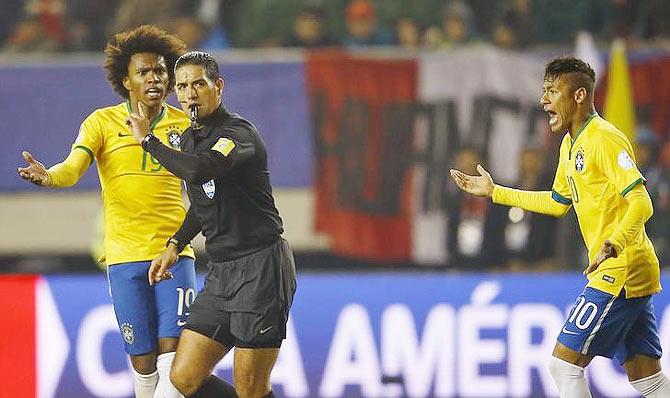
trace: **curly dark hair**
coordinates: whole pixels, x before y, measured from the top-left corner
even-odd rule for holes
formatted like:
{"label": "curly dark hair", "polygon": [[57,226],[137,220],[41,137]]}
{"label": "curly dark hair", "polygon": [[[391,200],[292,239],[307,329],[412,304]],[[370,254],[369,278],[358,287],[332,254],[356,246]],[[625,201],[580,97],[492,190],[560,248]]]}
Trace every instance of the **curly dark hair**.
{"label": "curly dark hair", "polygon": [[595,72],[588,63],[580,59],[572,57],[561,57],[550,60],[547,64],[546,63],[544,80],[553,80],[563,75],[569,76],[572,84],[573,89],[584,87],[590,95],[593,93],[595,84]]}
{"label": "curly dark hair", "polygon": [[149,53],[158,54],[164,57],[166,63],[169,79],[166,92],[171,92],[174,86],[174,66],[179,56],[186,52],[186,45],[182,40],[153,25],[143,25],[130,31],[118,33],[107,44],[105,49],[106,59],[104,66],[106,73],[106,77],[116,92],[125,99],[129,99],[129,93],[123,84],[123,79],[128,76],[128,68],[131,56],[138,53]]}

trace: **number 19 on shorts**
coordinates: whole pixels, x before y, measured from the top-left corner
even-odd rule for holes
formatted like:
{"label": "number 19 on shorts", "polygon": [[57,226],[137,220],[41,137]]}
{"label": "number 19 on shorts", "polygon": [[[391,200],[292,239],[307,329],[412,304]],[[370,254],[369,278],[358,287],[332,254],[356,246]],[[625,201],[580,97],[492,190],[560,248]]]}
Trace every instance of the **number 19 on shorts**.
{"label": "number 19 on shorts", "polygon": [[177,310],[178,322],[179,326],[183,326],[185,323],[185,318],[189,316],[191,306],[195,299],[195,292],[193,288],[189,288],[185,289],[181,287],[176,288],[178,295],[178,305]]}

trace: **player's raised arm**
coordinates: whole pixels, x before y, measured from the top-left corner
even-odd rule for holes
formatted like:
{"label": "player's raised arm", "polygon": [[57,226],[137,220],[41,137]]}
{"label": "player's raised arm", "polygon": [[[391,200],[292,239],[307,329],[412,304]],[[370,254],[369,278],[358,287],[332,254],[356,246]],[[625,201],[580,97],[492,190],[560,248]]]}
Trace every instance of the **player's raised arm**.
{"label": "player's raised arm", "polygon": [[45,166],[34,158],[30,153],[25,151],[21,154],[28,164],[26,167],[19,167],[18,172],[20,177],[37,185],[59,188],[64,188],[72,186],[79,180],[91,163],[90,155],[86,152],[75,148],[64,161],[53,166],[47,170]]}
{"label": "player's raised arm", "polygon": [[450,175],[460,189],[473,195],[491,198],[494,203],[504,205],[518,207],[528,211],[557,217],[561,217],[566,214],[570,207],[570,202],[561,197],[557,197],[555,193],[551,191],[531,191],[519,190],[495,184],[490,174],[481,166],[481,165],[477,165],[477,171],[481,174],[478,176],[471,176],[454,169],[450,169]]}

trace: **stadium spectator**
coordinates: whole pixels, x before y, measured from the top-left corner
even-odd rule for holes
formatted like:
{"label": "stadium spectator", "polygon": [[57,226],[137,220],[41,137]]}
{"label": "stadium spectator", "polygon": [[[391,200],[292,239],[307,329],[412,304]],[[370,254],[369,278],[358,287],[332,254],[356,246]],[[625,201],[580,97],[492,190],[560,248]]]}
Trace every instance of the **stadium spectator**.
{"label": "stadium spectator", "polygon": [[395,23],[395,44],[406,49],[416,49],[420,47],[421,43],[421,29],[417,21],[411,17],[405,16],[397,19]]}
{"label": "stadium spectator", "polygon": [[655,133],[647,125],[639,125],[635,136],[637,145],[636,154],[640,170],[647,180],[646,185],[654,206],[654,216],[646,223],[645,228],[653,243],[661,265],[667,265],[670,253],[670,144],[661,146]]}
{"label": "stadium spectator", "polygon": [[13,32],[15,24],[24,17],[24,0],[3,0],[2,4],[0,7],[0,43],[5,43],[10,34]]}
{"label": "stadium spectator", "polygon": [[470,43],[476,39],[476,35],[477,29],[472,10],[465,2],[459,0],[451,2],[446,2],[443,8],[441,26],[434,25],[428,26],[424,32],[422,42],[425,48],[432,49],[450,47]]}
{"label": "stadium spectator", "polygon": [[537,42],[547,44],[566,43],[573,42],[576,33],[582,30],[593,32],[595,30],[590,26],[599,22],[596,18],[592,17],[595,13],[592,7],[597,7],[597,2],[591,1],[557,0],[535,0],[533,4],[536,17],[536,24]]}
{"label": "stadium spectator", "polygon": [[[509,218],[512,223],[507,225],[508,247],[511,247],[510,242],[513,238],[514,226],[524,228],[523,234],[516,238],[520,238],[515,255],[521,260],[523,268],[536,270],[542,268],[547,269],[554,265],[555,248],[557,220],[555,218],[518,209],[519,211],[509,213]],[[540,148],[528,147],[521,154],[519,183],[517,187],[524,190],[539,190],[551,185],[552,176],[547,173],[543,159],[544,153]],[[513,218],[521,216],[517,221]]]}
{"label": "stadium spectator", "polygon": [[292,26],[292,33],[286,44],[289,47],[299,47],[310,48],[330,46],[335,44],[328,34],[326,26],[326,20],[322,9],[315,7],[309,7],[299,11],[294,20]]}
{"label": "stadium spectator", "polygon": [[472,41],[477,38],[477,30],[476,23],[473,17],[473,12],[466,2],[460,1],[454,1],[446,3],[443,13],[443,20],[442,24],[443,34],[443,46],[450,46],[464,44]]}
{"label": "stadium spectator", "polygon": [[[447,235],[447,251],[449,255],[448,263],[451,268],[468,268],[477,269],[481,267],[481,251],[482,247],[484,223],[487,213],[487,203],[482,198],[466,195],[454,185],[448,183],[446,187]],[[455,167],[470,173],[475,173],[474,164],[480,163],[480,155],[476,150],[470,147],[464,147],[459,150],[455,157],[454,162]]]}
{"label": "stadium spectator", "polygon": [[346,35],[343,44],[348,47],[378,46],[393,44],[393,39],[390,33],[378,25],[377,20],[376,11],[373,3],[369,0],[351,0],[346,8]]}
{"label": "stadium spectator", "polygon": [[528,47],[533,44],[536,36],[535,29],[535,16],[533,12],[531,0],[513,0],[509,3],[505,4],[505,8],[499,13],[500,17],[495,21],[493,31],[493,43],[500,47],[511,49],[523,49]]}
{"label": "stadium spectator", "polygon": [[69,0],[66,15],[65,27],[68,35],[67,50],[72,51],[102,51],[107,41],[107,29],[110,22],[110,16],[114,15],[121,1],[122,0]]}
{"label": "stadium spectator", "polygon": [[189,49],[202,49],[212,51],[227,49],[230,45],[224,31],[216,25],[210,27],[196,17],[188,15],[173,18],[168,24],[175,35],[183,40]]}
{"label": "stadium spectator", "polygon": [[670,24],[667,22],[670,21],[670,8],[668,5],[666,0],[648,0],[649,6],[647,17],[648,18],[644,37],[653,41],[661,41],[664,39],[670,38]]}
{"label": "stadium spectator", "polygon": [[3,47],[3,51],[17,53],[42,52],[51,52],[60,50],[63,46],[58,40],[48,35],[46,29],[37,16],[28,16],[17,23],[14,27],[13,31]]}
{"label": "stadium spectator", "polygon": [[173,18],[179,15],[182,9],[182,5],[180,0],[121,0],[115,14],[111,20],[112,22],[109,28],[111,32],[118,32],[133,29],[144,24],[152,24],[165,25]]}

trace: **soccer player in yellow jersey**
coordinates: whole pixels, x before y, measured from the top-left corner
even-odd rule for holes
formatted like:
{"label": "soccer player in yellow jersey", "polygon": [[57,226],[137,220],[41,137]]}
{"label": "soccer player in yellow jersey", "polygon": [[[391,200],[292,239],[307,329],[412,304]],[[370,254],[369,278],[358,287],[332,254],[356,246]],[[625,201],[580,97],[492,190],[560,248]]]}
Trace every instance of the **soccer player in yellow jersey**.
{"label": "soccer player in yellow jersey", "polygon": [[663,372],[660,365],[661,349],[651,296],[661,290],[659,263],[643,225],[653,213],[651,199],[644,185],[645,179],[636,167],[631,144],[623,133],[596,113],[593,103],[595,74],[589,65],[577,58],[557,58],[546,64],[541,104],[548,114],[551,132],[564,134],[552,191],[521,191],[494,184],[492,177],[480,164],[477,168],[480,176],[472,176],[451,169],[451,176],[462,190],[475,195],[492,198],[494,203],[519,207],[529,211],[561,217],[573,206],[588,250],[589,264],[584,271],[588,281],[558,336],[550,364],[550,371],[562,398],[578,398],[591,397],[584,374],[584,369],[596,355],[616,359],[623,366],[633,387],[645,397],[670,397],[670,381]]}
{"label": "soccer player in yellow jersey", "polygon": [[185,217],[185,207],[182,199],[180,180],[171,174],[138,144],[126,122],[129,116],[141,103],[149,116],[153,133],[164,143],[178,149],[180,135],[189,125],[189,120],[182,111],[163,102],[174,85],[174,65],[178,57],[185,52],[185,45],[181,40],[153,26],[145,25],[131,31],[117,34],[107,45],[105,66],[108,81],[125,102],[96,110],[84,120],[70,153],[64,161],[47,169],[27,152],[22,153],[29,165],[19,169],[19,176],[36,184],[48,187],[63,188],[74,185],[95,160],[101,184],[105,219],[105,251],[111,295],[119,327],[134,370],[136,398],[147,398],[167,395],[169,391],[176,391],[168,378],[179,336],[195,296],[195,273],[192,248],[187,247],[180,253],[179,266],[171,269],[172,277],[167,285],[159,284],[151,286],[147,278],[151,260],[160,255],[173,232],[178,229]]}

